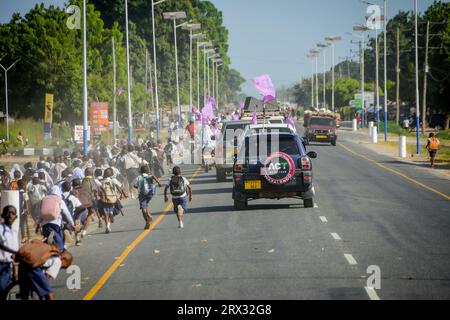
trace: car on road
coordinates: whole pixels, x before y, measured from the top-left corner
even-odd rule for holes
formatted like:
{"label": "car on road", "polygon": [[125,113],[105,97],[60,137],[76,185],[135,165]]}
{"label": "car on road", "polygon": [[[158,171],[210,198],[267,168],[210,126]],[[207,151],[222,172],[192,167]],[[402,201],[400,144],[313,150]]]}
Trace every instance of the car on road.
{"label": "car on road", "polygon": [[304,124],[305,128],[305,137],[304,139],[307,144],[310,142],[316,142],[331,143],[331,145],[336,146],[337,140],[337,133],[336,135],[337,126],[336,119],[331,115],[314,115],[309,118],[305,120]]}
{"label": "car on road", "polygon": [[[232,195],[235,210],[243,210],[247,208],[249,200],[264,199],[273,199],[292,198],[303,199],[304,206],[308,208],[313,207],[315,193],[313,183],[313,171],[312,160],[318,156],[315,152],[307,153],[299,136],[292,133],[269,133],[265,132],[247,136],[239,151],[235,156],[233,170],[233,188]],[[260,152],[267,152],[261,155]]]}
{"label": "car on road", "polygon": [[220,141],[216,141],[217,144],[215,157],[216,165],[215,163],[216,171],[216,179],[218,182],[222,182],[226,181],[227,174],[231,174],[233,169],[233,165],[234,161],[233,158],[238,141],[241,139],[244,132],[245,127],[250,124],[251,120],[235,120],[233,121],[224,121],[222,126],[221,133]]}

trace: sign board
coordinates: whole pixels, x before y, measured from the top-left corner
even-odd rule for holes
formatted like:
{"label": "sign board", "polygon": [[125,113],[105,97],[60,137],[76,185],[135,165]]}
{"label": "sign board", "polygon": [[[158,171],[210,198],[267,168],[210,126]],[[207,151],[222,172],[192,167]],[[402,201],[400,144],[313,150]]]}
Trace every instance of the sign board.
{"label": "sign board", "polygon": [[188,105],[181,105],[180,108],[181,108],[181,112],[190,112],[191,110],[190,106]]}
{"label": "sign board", "polygon": [[92,130],[94,135],[99,135],[103,132],[107,132],[108,130],[109,123],[108,110],[109,106],[108,102],[92,102],[90,106],[90,122]]}
{"label": "sign board", "polygon": [[[75,125],[74,130],[74,137],[75,143],[80,144],[84,143],[83,142],[83,125]],[[88,126],[87,135],[87,139],[89,142],[90,138],[90,126]]]}
{"label": "sign board", "polygon": [[[366,105],[367,103],[371,104],[374,104],[374,92],[365,92],[364,94],[364,98]],[[362,100],[362,95],[360,93],[353,96],[355,96],[355,100]],[[361,105],[361,102],[360,103]]]}
{"label": "sign board", "polygon": [[44,133],[49,134],[51,133],[52,117],[54,98],[53,94],[50,94],[46,93],[45,96],[45,101],[44,120]]}

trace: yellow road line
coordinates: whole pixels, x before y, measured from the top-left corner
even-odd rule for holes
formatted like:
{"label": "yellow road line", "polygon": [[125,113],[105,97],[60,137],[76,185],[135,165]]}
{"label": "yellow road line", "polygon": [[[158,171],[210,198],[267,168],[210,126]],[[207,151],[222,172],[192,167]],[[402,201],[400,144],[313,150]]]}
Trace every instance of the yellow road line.
{"label": "yellow road line", "polygon": [[450,196],[443,193],[435,189],[416,180],[396,170],[379,163],[378,162],[363,155],[361,155],[356,152],[352,150],[348,147],[340,143],[339,142],[339,146],[345,149],[349,152],[357,156],[375,164],[376,165],[386,170],[396,174],[413,183],[420,186],[441,196],[447,200],[450,200]]}
{"label": "yellow road line", "polygon": [[[128,256],[147,235],[162,221],[165,216],[171,209],[174,204],[170,203],[151,225],[150,229],[144,231],[124,250],[120,256],[108,269],[99,280],[89,291],[83,298],[83,300],[91,300],[98,292],[102,288],[106,282]],[[194,179],[202,168],[200,166],[193,174],[190,179]]]}

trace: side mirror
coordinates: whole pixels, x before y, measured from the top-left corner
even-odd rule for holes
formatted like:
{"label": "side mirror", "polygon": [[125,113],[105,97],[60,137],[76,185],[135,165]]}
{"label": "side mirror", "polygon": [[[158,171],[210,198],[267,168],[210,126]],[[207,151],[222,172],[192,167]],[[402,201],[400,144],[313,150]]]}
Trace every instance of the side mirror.
{"label": "side mirror", "polygon": [[317,157],[317,153],[313,151],[310,152],[309,153],[308,151],[307,156],[312,159],[316,159]]}

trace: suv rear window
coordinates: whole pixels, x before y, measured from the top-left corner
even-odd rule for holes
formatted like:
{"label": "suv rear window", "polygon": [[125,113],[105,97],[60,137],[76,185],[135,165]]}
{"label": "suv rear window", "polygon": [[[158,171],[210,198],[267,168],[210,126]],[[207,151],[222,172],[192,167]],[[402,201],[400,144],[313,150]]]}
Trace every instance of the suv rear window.
{"label": "suv rear window", "polygon": [[310,125],[324,126],[328,126],[335,127],[336,125],[334,120],[330,118],[311,118],[309,122]]}
{"label": "suv rear window", "polygon": [[[250,150],[257,153],[259,159],[260,155],[260,144],[264,142],[267,136],[267,155],[268,155],[274,152],[282,152],[288,154],[292,156],[299,155],[300,151],[296,140],[293,136],[277,135],[256,135],[258,136],[246,137],[245,141],[245,158],[249,158]],[[279,144],[278,148],[274,145],[272,145],[272,141],[273,137],[279,139]],[[255,142],[256,140],[256,148],[254,147]],[[241,155],[244,150],[241,149]],[[244,145],[241,147],[244,148]],[[252,145],[252,148],[249,146]]]}

